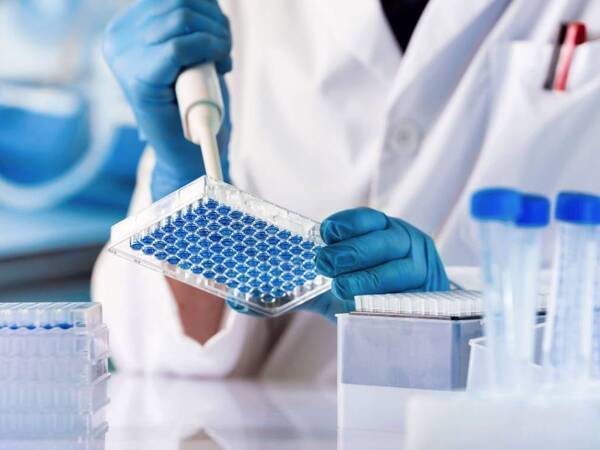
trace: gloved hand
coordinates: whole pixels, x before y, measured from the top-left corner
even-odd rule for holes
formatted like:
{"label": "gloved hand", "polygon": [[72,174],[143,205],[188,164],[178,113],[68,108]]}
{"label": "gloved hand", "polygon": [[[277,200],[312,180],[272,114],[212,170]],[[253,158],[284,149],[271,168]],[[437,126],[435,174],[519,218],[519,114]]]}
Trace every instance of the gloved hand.
{"label": "gloved hand", "polygon": [[[319,313],[334,323],[336,314],[354,311],[354,296],[364,294],[378,294],[425,291],[441,291],[450,289],[444,267],[431,238],[416,228],[399,219],[387,217],[384,213],[368,208],[357,208],[336,213],[325,220],[321,226],[321,237],[327,245],[318,252],[316,258],[316,269],[323,275],[333,278],[332,290],[300,306],[299,309]],[[232,302],[228,302],[229,306],[236,311],[257,316],[261,315]]]}
{"label": "gloved hand", "polygon": [[153,174],[152,191],[156,200],[204,174],[204,169],[200,149],[184,138],[173,85],[181,71],[188,67],[207,62],[214,62],[220,77],[226,111],[224,123],[218,138],[219,147],[222,151],[223,169],[227,174],[227,163],[224,151],[227,147],[230,132],[228,97],[222,75],[231,69],[231,38],[228,20],[221,11],[216,1],[210,0],[138,0],[110,23],[105,34],[104,51],[106,59],[119,82],[134,112],[141,134],[155,150],[156,166]]}
{"label": "gloved hand", "polygon": [[431,238],[416,228],[399,219],[387,217],[384,213],[368,208],[358,208],[335,213],[321,224],[321,237],[327,245],[317,253],[316,262],[317,270],[323,275],[333,278],[331,291],[306,304],[305,308],[323,315],[335,322],[335,314],[354,310],[354,296],[365,294],[379,294],[424,291],[435,291],[448,290],[449,284],[442,262]]}

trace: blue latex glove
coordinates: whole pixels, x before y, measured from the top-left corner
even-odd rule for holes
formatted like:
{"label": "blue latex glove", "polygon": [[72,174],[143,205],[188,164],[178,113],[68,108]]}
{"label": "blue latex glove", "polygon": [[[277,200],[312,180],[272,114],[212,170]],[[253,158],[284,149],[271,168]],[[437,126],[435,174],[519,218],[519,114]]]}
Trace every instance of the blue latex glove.
{"label": "blue latex glove", "polygon": [[321,226],[321,236],[327,245],[318,252],[316,259],[317,270],[322,274],[333,279],[331,292],[323,295],[308,303],[304,308],[323,315],[335,322],[335,314],[354,310],[354,296],[368,294],[379,294],[424,291],[435,291],[448,290],[449,284],[442,262],[436,250],[433,240],[421,231],[400,219],[387,217],[384,213],[368,208],[357,208],[336,213],[324,221]]}
{"label": "blue latex glove", "polygon": [[135,2],[108,25],[105,35],[104,50],[106,59],[117,78],[134,112],[142,135],[154,149],[156,154],[156,166],[153,174],[152,191],[155,199],[162,197],[204,174],[204,169],[200,149],[184,138],[173,84],[183,69],[202,63],[214,62],[220,77],[226,109],[226,116],[217,140],[222,153],[223,171],[227,174],[227,163],[225,155],[230,131],[228,97],[222,75],[231,69],[231,38],[228,20],[223,14],[215,0],[140,0]]}

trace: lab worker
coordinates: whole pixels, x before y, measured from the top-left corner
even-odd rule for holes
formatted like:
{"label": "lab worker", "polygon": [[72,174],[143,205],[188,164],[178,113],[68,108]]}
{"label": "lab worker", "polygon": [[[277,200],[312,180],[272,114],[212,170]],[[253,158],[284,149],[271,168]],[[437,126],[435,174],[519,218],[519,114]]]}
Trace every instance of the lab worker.
{"label": "lab worker", "polygon": [[[600,98],[600,41],[600,2],[581,0],[478,0],[382,1],[254,0],[213,2],[206,0],[165,1],[141,0],[120,15],[107,32],[106,55],[129,100],[149,147],[138,170],[138,184],[131,206],[132,214],[203,173],[199,152],[183,140],[172,85],[182,67],[213,60],[229,92],[232,130],[226,122],[219,137],[231,182],[242,189],[320,221],[326,246],[317,257],[318,270],[333,278],[333,292],[308,304],[307,310],[268,320],[223,306],[223,302],[106,253],[99,257],[93,279],[93,298],[104,303],[106,319],[111,328],[114,359],[119,368],[132,371],[213,377],[248,375],[325,382],[335,381],[335,313],[348,310],[356,294],[446,289],[450,281],[465,288],[477,287],[477,236],[468,214],[468,201],[473,191],[484,186],[502,185],[552,196],[560,189],[573,189],[600,192],[597,105]],[[590,41],[577,46],[564,93],[543,89],[560,23],[575,20],[586,23]]]}

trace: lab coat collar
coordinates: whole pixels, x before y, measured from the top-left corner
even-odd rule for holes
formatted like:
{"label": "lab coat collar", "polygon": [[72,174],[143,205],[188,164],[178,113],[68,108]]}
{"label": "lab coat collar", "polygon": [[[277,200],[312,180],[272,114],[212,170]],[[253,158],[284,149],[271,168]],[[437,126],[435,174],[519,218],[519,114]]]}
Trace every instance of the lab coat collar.
{"label": "lab coat collar", "polygon": [[511,0],[430,0],[413,34],[406,53],[402,55],[393,35],[379,1],[371,0],[354,0],[350,2],[343,0],[317,0],[314,4],[335,36],[347,51],[384,81],[394,83],[392,103],[411,82],[439,52],[443,51],[454,38],[464,32],[467,26],[493,2],[507,3]]}
{"label": "lab coat collar", "polygon": [[415,29],[403,58],[402,66],[394,82],[394,98],[398,96],[411,82],[440,52],[444,51],[455,38],[469,29],[468,26],[493,2],[507,3],[511,0],[430,0],[421,17]]}
{"label": "lab coat collar", "polygon": [[343,47],[359,61],[370,70],[374,72],[379,79],[386,82],[392,82],[398,70],[401,57],[401,51],[395,40],[379,1],[373,0],[353,0],[349,2],[345,0],[316,0],[315,5],[320,11],[327,25]]}

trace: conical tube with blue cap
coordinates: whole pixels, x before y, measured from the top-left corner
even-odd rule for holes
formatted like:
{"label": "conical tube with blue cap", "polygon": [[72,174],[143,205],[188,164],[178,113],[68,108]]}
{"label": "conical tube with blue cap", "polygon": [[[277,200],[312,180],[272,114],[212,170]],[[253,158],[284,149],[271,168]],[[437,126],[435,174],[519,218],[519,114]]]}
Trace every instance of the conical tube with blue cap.
{"label": "conical tube with blue cap", "polygon": [[512,273],[513,294],[511,303],[505,305],[506,322],[505,335],[509,376],[516,390],[527,390],[532,388],[531,368],[534,363],[535,339],[535,329],[537,314],[537,301],[539,289],[539,277],[541,261],[541,252],[543,233],[550,220],[550,201],[542,196],[530,194],[523,194],[521,201],[521,211],[515,222],[511,247],[511,257],[510,266]]}
{"label": "conical tube with blue cap", "polygon": [[505,320],[505,305],[514,305],[513,298],[512,275],[510,266],[511,246],[513,235],[514,224],[521,212],[522,198],[521,194],[515,190],[503,188],[490,188],[477,191],[471,198],[471,216],[478,221],[480,230],[482,275],[484,286],[483,308],[484,314],[484,330],[490,357],[489,366],[489,386],[491,391],[506,390],[510,382],[507,367],[507,359],[506,342],[504,338]]}
{"label": "conical tube with blue cap", "polygon": [[598,235],[600,224],[600,197],[578,192],[562,192],[558,195],[555,213],[555,217],[558,223],[557,230],[558,236],[555,254],[552,291],[549,302],[543,348],[543,362],[551,385],[563,389],[576,389],[584,385],[591,378],[592,360],[592,334],[596,276],[598,257]]}

